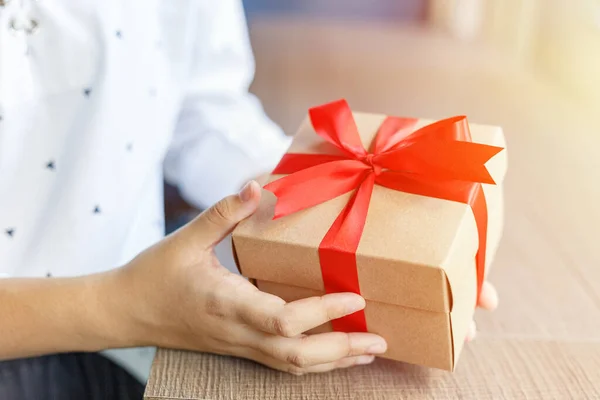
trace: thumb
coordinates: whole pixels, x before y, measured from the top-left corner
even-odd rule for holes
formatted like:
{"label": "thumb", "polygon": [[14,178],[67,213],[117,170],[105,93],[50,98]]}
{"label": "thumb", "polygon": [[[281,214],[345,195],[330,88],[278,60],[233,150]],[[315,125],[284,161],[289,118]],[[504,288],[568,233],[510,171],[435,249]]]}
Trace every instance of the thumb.
{"label": "thumb", "polygon": [[211,247],[219,242],[232,231],[239,222],[253,214],[256,210],[260,201],[261,193],[260,187],[256,181],[249,181],[237,195],[232,195],[223,199],[202,213],[193,221],[187,226],[197,243],[201,243],[207,247]]}

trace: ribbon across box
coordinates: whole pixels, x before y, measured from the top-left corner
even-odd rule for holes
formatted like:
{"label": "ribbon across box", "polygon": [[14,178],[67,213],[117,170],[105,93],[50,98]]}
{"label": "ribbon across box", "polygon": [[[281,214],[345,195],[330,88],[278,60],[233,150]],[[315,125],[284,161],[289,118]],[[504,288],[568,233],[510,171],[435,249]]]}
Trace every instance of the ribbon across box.
{"label": "ribbon across box", "polygon": [[236,259],[242,275],[254,280],[260,290],[274,294],[287,301],[334,292],[349,291],[361,294],[367,303],[364,311],[333,321],[312,331],[369,331],[383,336],[388,341],[388,350],[383,357],[415,364],[449,370],[454,369],[476,307],[476,300],[501,236],[503,215],[502,183],[507,165],[504,137],[501,128],[468,123],[464,116],[435,121],[352,112],[344,100],[313,108],[298,131],[290,148],[271,177],[256,213],[237,226],[232,235]]}

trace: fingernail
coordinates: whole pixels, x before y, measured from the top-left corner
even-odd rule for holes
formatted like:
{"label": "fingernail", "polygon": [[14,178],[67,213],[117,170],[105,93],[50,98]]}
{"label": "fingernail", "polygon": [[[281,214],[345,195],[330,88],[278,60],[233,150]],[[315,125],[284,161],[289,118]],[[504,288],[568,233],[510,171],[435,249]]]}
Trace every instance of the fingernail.
{"label": "fingernail", "polygon": [[345,307],[345,311],[346,315],[348,315],[364,309],[365,305],[365,300],[361,297],[356,295],[352,295],[346,302]]}
{"label": "fingernail", "polygon": [[368,347],[366,352],[370,354],[384,354],[387,349],[387,344],[384,342],[379,342]]}
{"label": "fingernail", "polygon": [[246,202],[248,201],[252,198],[252,194],[254,183],[254,181],[251,181],[247,183],[246,184],[239,193],[239,196],[242,202]]}
{"label": "fingernail", "polygon": [[364,365],[372,363],[375,359],[375,356],[371,355],[362,355],[357,358],[356,363],[358,365]]}

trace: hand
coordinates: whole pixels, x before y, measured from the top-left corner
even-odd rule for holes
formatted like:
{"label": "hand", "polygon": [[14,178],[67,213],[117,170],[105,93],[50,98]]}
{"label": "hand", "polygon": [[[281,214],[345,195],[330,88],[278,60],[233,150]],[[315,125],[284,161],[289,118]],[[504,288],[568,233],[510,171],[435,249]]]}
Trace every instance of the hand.
{"label": "hand", "polygon": [[226,236],[238,222],[251,215],[256,209],[260,200],[260,187],[253,181],[243,189],[238,196],[230,196],[204,212],[193,221],[137,257],[126,266],[114,272],[114,283],[127,298],[119,301],[122,308],[125,304],[123,321],[135,321],[131,331],[137,345],[150,345],[215,353],[247,358],[277,369],[297,374],[326,371],[371,362],[375,355],[385,352],[387,344],[381,337],[368,333],[345,333],[337,332],[308,335],[302,333],[327,322],[365,308],[365,302],[359,295],[348,293],[331,294],[287,303],[278,297],[261,292],[244,278],[230,272],[220,265],[213,252],[213,246]]}
{"label": "hand", "polygon": [[[478,303],[478,307],[490,311],[492,311],[496,309],[498,305],[498,297],[496,289],[488,282],[484,282]],[[469,331],[466,338],[466,341],[472,341],[476,336],[477,331],[475,321],[472,321]]]}

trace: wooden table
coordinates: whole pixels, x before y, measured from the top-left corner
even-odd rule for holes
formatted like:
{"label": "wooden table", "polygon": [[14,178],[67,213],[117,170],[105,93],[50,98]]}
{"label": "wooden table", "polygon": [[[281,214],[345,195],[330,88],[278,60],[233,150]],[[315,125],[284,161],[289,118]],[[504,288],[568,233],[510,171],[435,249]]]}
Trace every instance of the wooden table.
{"label": "wooden table", "polygon": [[[569,99],[568,95],[474,45],[458,44],[421,30],[334,26],[310,28],[288,24],[261,24],[252,32],[259,66],[255,90],[264,100],[269,113],[288,130],[293,129],[308,106],[339,97],[346,97],[355,109],[437,118],[465,112],[472,121],[503,125],[508,140],[509,170],[506,181],[506,231],[490,277],[502,296],[499,309],[494,314],[478,313],[476,318],[480,332],[476,342],[467,345],[454,374],[382,360],[372,365],[321,375],[292,377],[243,360],[159,349],[145,396],[149,399],[263,399],[498,399],[600,399],[600,258],[597,241],[600,236],[600,129],[589,104]],[[328,37],[311,50],[306,43],[312,37]],[[286,47],[298,49],[292,54],[280,52]]]}

